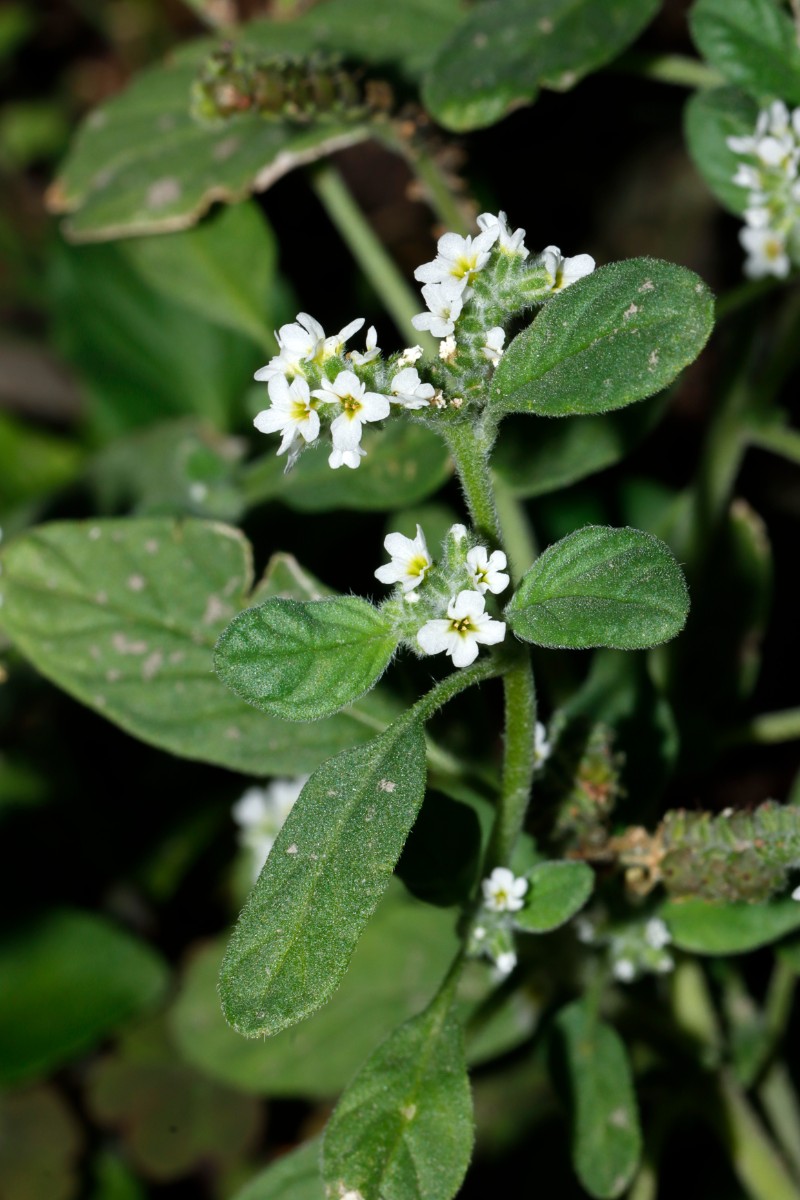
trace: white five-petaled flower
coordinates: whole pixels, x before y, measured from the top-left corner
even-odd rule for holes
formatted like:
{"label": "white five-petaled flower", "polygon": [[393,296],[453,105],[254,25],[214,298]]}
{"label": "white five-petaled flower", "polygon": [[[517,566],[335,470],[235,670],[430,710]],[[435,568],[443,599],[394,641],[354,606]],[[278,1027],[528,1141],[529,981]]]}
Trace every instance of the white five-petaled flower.
{"label": "white five-petaled flower", "polygon": [[468,551],[466,560],[469,572],[475,587],[481,593],[488,591],[494,594],[499,594],[508,586],[510,579],[509,575],[503,571],[507,564],[506,554],[501,551],[495,551],[489,556],[486,548],[482,546],[475,546]]}
{"label": "white five-petaled flower", "polygon": [[375,575],[382,583],[389,584],[399,583],[409,602],[415,603],[419,598],[415,591],[433,565],[421,527],[417,525],[415,538],[411,539],[398,532],[391,533],[385,538],[384,547],[391,556],[391,562],[382,566],[375,571]]}
{"label": "white five-petaled flower", "polygon": [[615,960],[612,966],[612,973],[615,979],[621,982],[632,982],[636,975],[636,967],[632,960],[625,958]]}
{"label": "white five-petaled flower", "polygon": [[354,350],[349,352],[347,356],[352,362],[358,365],[365,365],[381,355],[381,351],[377,344],[377,332],[375,326],[370,326],[367,332],[365,350],[363,353]]}
{"label": "white five-petaled flower", "polygon": [[589,254],[582,254],[569,258],[565,258],[558,247],[552,245],[545,248],[538,257],[537,262],[545,267],[553,281],[551,287],[554,292],[562,290],[591,272],[595,269],[595,261]]}
{"label": "white five-petaled flower", "polygon": [[512,233],[508,227],[506,213],[501,211],[496,215],[485,213],[478,216],[477,222],[482,231],[491,231],[497,229],[498,233],[497,247],[506,254],[527,257],[528,251],[524,244],[525,230],[518,228]]}
{"label": "white five-petaled flower", "polygon": [[351,370],[340,371],[333,382],[326,382],[326,386],[315,390],[313,395],[325,402],[338,402],[342,410],[331,424],[333,450],[328,463],[335,468],[344,465],[353,468],[357,466],[364,453],[360,448],[360,444],[364,423],[381,420],[389,415],[390,407],[388,398],[380,394],[365,391],[365,386]]}
{"label": "white five-petaled flower", "polygon": [[547,736],[547,731],[545,725],[541,722],[537,721],[535,726],[534,745],[534,764],[537,768],[543,765],[545,761],[549,758],[552,752],[552,746]]}
{"label": "white five-petaled flower", "polygon": [[421,290],[429,311],[412,316],[412,325],[419,330],[429,330],[434,337],[443,338],[453,333],[456,321],[461,313],[463,305],[463,290],[459,281],[450,277],[446,281],[427,284]]}
{"label": "white five-petaled flower", "polygon": [[516,912],[524,907],[524,897],[528,889],[528,881],[523,877],[516,877],[510,869],[503,867],[496,867],[488,878],[482,881],[483,901],[485,907],[494,912]]}
{"label": "white five-petaled flower", "polygon": [[257,877],[281,828],[307,780],[308,775],[293,779],[276,779],[266,788],[252,787],[246,790],[239,800],[233,805],[232,816],[239,828],[239,843],[252,853],[253,876]]}
{"label": "white five-petaled flower", "polygon": [[261,411],[254,419],[254,425],[262,433],[282,432],[282,440],[277,453],[282,454],[291,448],[299,436],[307,443],[314,441],[319,434],[320,422],[305,379],[297,377],[290,384],[283,375],[277,375],[269,381],[270,408]]}
{"label": "white five-petaled flower", "polygon": [[415,367],[406,367],[393,377],[390,384],[391,400],[410,410],[414,410],[429,406],[435,390],[432,384],[422,382]]}
{"label": "white five-petaled flower", "polygon": [[484,343],[481,349],[482,354],[486,357],[493,366],[497,366],[502,356],[505,338],[505,331],[500,327],[494,327],[486,332],[484,336]]}
{"label": "white five-petaled flower", "polygon": [[454,233],[446,233],[439,240],[437,246],[438,253],[435,259],[417,268],[414,273],[417,280],[427,284],[435,284],[453,280],[457,281],[460,290],[466,288],[488,261],[491,249],[500,234],[499,224],[492,228],[486,228],[479,235],[463,237]]}
{"label": "white five-petaled flower", "polygon": [[365,319],[359,318],[351,322],[335,335],[327,338],[321,324],[308,314],[299,312],[295,322],[284,325],[275,335],[278,343],[279,353],[271,359],[269,363],[255,372],[254,378],[259,381],[269,381],[279,376],[291,378],[304,374],[303,362],[316,361],[319,365],[328,358],[341,352],[348,338],[363,326]]}
{"label": "white five-petaled flower", "polygon": [[787,252],[785,239],[780,233],[769,228],[755,228],[746,225],[739,232],[739,239],[748,256],[744,265],[744,273],[750,278],[760,278],[770,275],[784,279],[789,273],[791,263]]}
{"label": "white five-petaled flower", "polygon": [[490,618],[485,612],[485,600],[481,593],[471,590],[464,590],[450,600],[446,618],[429,620],[417,633],[417,642],[427,654],[447,653],[451,657],[454,665],[459,668],[469,666],[477,657],[479,644],[495,645],[505,638],[506,623]]}

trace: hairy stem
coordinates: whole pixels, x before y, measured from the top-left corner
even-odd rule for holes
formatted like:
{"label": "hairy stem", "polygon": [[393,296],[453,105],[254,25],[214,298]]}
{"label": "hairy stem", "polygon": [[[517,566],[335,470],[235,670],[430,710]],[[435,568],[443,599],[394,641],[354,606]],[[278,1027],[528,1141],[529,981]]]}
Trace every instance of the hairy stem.
{"label": "hairy stem", "polygon": [[722,85],[725,81],[717,70],[698,59],[676,54],[651,54],[631,52],[622,56],[615,65],[616,69],[659,82],[692,88],[706,89]]}
{"label": "hairy stem", "polygon": [[488,459],[495,433],[494,426],[484,420],[442,423],[441,433],[452,455],[475,531],[499,546],[502,542],[502,536],[493,481]]}
{"label": "hairy stem", "polygon": [[487,657],[477,661],[469,667],[455,671],[436,684],[432,689],[417,701],[401,720],[405,720],[411,716],[422,721],[426,721],[451,699],[474,684],[500,675],[504,669],[499,659]]}
{"label": "hairy stem", "polygon": [[774,1062],[766,1073],[758,1089],[758,1097],[776,1139],[796,1175],[800,1178],[800,1105],[787,1068],[783,1062]]}

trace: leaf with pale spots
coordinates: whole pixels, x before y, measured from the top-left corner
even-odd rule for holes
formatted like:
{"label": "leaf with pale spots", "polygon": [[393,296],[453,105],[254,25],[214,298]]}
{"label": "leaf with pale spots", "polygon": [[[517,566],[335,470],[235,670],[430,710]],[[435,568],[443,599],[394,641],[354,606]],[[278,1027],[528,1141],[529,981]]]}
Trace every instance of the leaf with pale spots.
{"label": "leaf with pale spots", "polygon": [[395,709],[382,697],[372,694],[368,711],[352,709],[314,726],[290,724],[260,713],[230,692],[213,673],[213,650],[220,633],[246,602],[252,579],[251,550],[244,536],[233,528],[206,520],[139,519],[51,523],[4,546],[0,623],[19,651],[52,681],[136,737],[175,754],[253,774],[306,772],[343,748],[362,742],[386,725]]}
{"label": "leaf with pale spots", "polygon": [[248,1036],[276,1033],[309,1015],[329,999],[343,977],[362,931],[386,887],[423,799],[426,775],[423,727],[407,715],[366,745],[341,753],[314,772],[288,816],[235,928],[221,971],[220,990],[225,1016],[238,1031]]}
{"label": "leaf with pale spots", "polygon": [[629,1184],[637,1167],[641,1151],[641,1137],[637,1104],[633,1088],[631,1069],[623,1042],[612,1028],[601,1021],[588,1001],[576,1001],[561,1010],[555,1020],[555,1029],[560,1039],[572,1113],[572,1150],[573,1164],[579,1179],[590,1195],[602,1200],[619,1196]]}
{"label": "leaf with pale spots", "polygon": [[528,570],[505,612],[512,630],[526,641],[553,648],[580,649],[601,646],[617,649],[642,649],[668,641],[682,629],[689,609],[688,594],[682,571],[668,547],[656,537],[635,529],[587,526],[549,547]]}
{"label": "leaf with pale spots", "polygon": [[309,721],[332,715],[370,690],[383,672],[397,649],[398,637],[390,621],[376,607],[354,595],[307,602],[273,598],[238,615],[222,634],[215,655],[215,669],[222,680],[241,698],[272,715],[292,721]]}
{"label": "leaf with pale spots", "polygon": [[497,413],[517,412],[550,417],[597,414],[618,409],[660,391],[697,357],[708,339],[713,323],[713,297],[698,276],[682,266],[640,257],[599,268],[551,298],[530,326],[512,340],[494,375],[491,403]]}
{"label": "leaf with pale spots", "polygon": [[594,885],[594,871],[583,862],[551,861],[538,864],[527,874],[528,886],[523,909],[513,913],[513,923],[521,932],[534,933],[545,933],[558,928],[572,918],[585,904],[592,892]]}
{"label": "leaf with pale spots", "polygon": [[451,998],[448,988],[424,1012],[402,1025],[377,1049],[342,1096],[328,1124],[323,1141],[322,1168],[328,1195],[339,1196],[353,1193],[365,1200],[450,1200],[458,1192],[469,1163],[473,1140],[472,1103],[464,1053],[462,1031],[450,1008]]}

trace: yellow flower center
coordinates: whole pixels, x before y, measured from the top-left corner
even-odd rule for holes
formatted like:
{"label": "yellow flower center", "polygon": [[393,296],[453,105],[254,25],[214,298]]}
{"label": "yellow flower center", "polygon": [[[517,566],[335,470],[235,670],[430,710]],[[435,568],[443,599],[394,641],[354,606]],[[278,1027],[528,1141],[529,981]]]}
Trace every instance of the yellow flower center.
{"label": "yellow flower center", "polygon": [[408,564],[407,571],[408,575],[422,578],[428,569],[430,564],[426,558],[422,555],[418,555],[411,559]]}
{"label": "yellow flower center", "polygon": [[464,634],[474,631],[474,627],[470,616],[451,620],[451,630],[463,635]]}

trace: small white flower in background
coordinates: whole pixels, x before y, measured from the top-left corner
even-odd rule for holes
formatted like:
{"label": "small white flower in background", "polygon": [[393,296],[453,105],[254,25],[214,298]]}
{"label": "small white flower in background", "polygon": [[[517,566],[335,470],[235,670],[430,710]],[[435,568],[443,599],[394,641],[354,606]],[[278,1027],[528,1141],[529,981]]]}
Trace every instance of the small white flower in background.
{"label": "small white flower in background", "polygon": [[789,273],[791,264],[783,235],[768,228],[754,228],[746,226],[739,231],[739,240],[747,255],[743,269],[746,277],[756,279],[771,275],[784,279]]}
{"label": "small white flower in background", "polygon": [[791,895],[791,899],[795,901],[800,901],[800,884],[793,889]]}
{"label": "small white flower in background", "polygon": [[419,598],[415,591],[433,565],[421,527],[417,525],[415,538],[411,539],[398,532],[391,533],[384,539],[384,547],[391,556],[391,562],[380,567],[375,572],[375,576],[384,584],[400,583],[408,601],[412,603],[416,602]]}
{"label": "small white flower in background", "polygon": [[446,618],[429,620],[417,633],[417,642],[427,654],[447,653],[455,666],[461,668],[470,665],[477,657],[479,644],[493,645],[503,641],[506,630],[505,623],[491,618],[485,613],[485,599],[478,591],[464,590],[450,600]]}
{"label": "small white flower in background", "polygon": [[253,423],[260,432],[267,433],[281,432],[282,440],[277,452],[279,456],[291,448],[297,438],[301,438],[307,443],[314,441],[319,435],[320,421],[313,404],[307,382],[301,377],[295,378],[290,384],[282,374],[272,378],[269,383],[271,407],[258,413]]}
{"label": "small white flower in background", "polygon": [[354,350],[349,352],[347,356],[351,361],[358,365],[364,365],[380,356],[381,351],[377,344],[377,332],[375,327],[371,326],[368,330],[366,340],[365,352],[363,353]]}
{"label": "small white flower in background", "polygon": [[303,776],[293,779],[276,779],[267,788],[250,787],[232,807],[232,816],[239,828],[239,844],[252,853],[253,877],[257,878],[280,830],[309,776]]}
{"label": "small white flower in background", "polygon": [[419,330],[429,330],[434,337],[442,338],[454,333],[455,322],[461,314],[463,303],[462,288],[458,280],[448,278],[446,282],[428,284],[422,288],[422,295],[430,311],[412,316],[412,325]]}
{"label": "small white flower in background", "polygon": [[478,215],[477,222],[482,231],[498,230],[498,239],[497,244],[499,249],[507,254],[527,257],[528,251],[524,244],[525,230],[519,228],[512,233],[508,226],[505,212],[500,211],[496,216],[489,213]]}
{"label": "small white flower in background", "polygon": [[503,571],[507,564],[506,554],[501,551],[495,551],[489,556],[486,548],[482,546],[475,546],[468,551],[466,561],[475,588],[482,593],[488,591],[497,595],[506,589],[510,581],[509,575]]}
{"label": "small white flower in background", "polygon": [[550,290],[557,292],[569,286],[595,269],[595,261],[589,254],[583,254],[569,258],[564,257],[558,247],[552,245],[545,248],[538,257],[537,263],[545,267],[553,281]]}
{"label": "small white flower in background", "polygon": [[486,229],[474,238],[470,236],[464,237],[454,233],[445,233],[438,241],[436,259],[417,268],[414,273],[416,280],[428,284],[435,284],[455,280],[461,290],[467,287],[488,261],[491,249],[499,235],[499,226]]}
{"label": "small white flower in background", "polygon": [[494,327],[486,332],[484,336],[484,343],[480,350],[493,366],[497,366],[502,356],[505,338],[505,331],[500,327]]}
{"label": "small white flower in background", "polygon": [[517,964],[517,954],[513,951],[504,951],[498,955],[494,962],[496,972],[498,980],[505,979],[513,971]]}
{"label": "small white flower in background", "polygon": [[424,353],[422,348],[418,345],[404,349],[398,361],[398,365],[403,366],[412,366]]}
{"label": "small white flower in background", "polygon": [[524,907],[524,896],[528,889],[528,880],[522,877],[516,877],[510,869],[502,867],[497,867],[492,872],[490,876],[482,881],[483,901],[485,907],[494,912],[516,912]]}
{"label": "small white flower in background", "polygon": [[754,134],[726,139],[728,148],[750,161],[740,161],[732,178],[736,185],[747,190],[747,205],[743,214],[745,225],[738,238],[746,252],[744,272],[747,277],[755,279],[770,277],[785,278],[791,270],[792,258],[796,257],[800,225],[800,107],[791,112],[783,102],[777,101],[759,113]]}
{"label": "small white flower in background", "polygon": [[429,406],[435,390],[432,384],[422,382],[415,367],[406,367],[393,377],[390,384],[391,401],[402,405],[405,409],[414,410]]}
{"label": "small white flower in background", "polygon": [[672,940],[669,930],[664,920],[657,917],[652,917],[645,923],[644,934],[645,940],[650,947],[654,949],[659,950],[670,944]]}
{"label": "small white flower in background", "polygon": [[552,746],[548,738],[546,727],[542,722],[537,721],[535,726],[534,745],[534,764],[537,768],[542,766],[550,756],[552,752]]}
{"label": "small white flower in background", "polygon": [[583,914],[574,919],[574,928],[577,939],[583,944],[590,945],[594,943],[596,939],[597,933],[595,926],[591,919]]}
{"label": "small white flower in background", "polygon": [[634,963],[630,959],[622,958],[617,960],[613,963],[612,970],[614,978],[621,982],[631,982],[635,978],[636,970]]}
{"label": "small white flower in background", "polygon": [[352,371],[344,370],[339,373],[333,383],[328,382],[325,387],[314,390],[313,395],[325,402],[338,402],[342,411],[331,423],[333,451],[328,461],[333,468],[343,465],[355,468],[364,452],[359,453],[364,423],[381,420],[389,415],[390,407],[388,398],[380,394],[365,391],[365,386]]}

